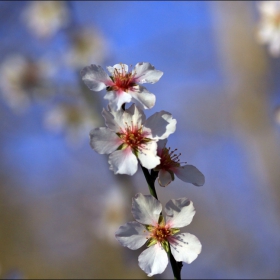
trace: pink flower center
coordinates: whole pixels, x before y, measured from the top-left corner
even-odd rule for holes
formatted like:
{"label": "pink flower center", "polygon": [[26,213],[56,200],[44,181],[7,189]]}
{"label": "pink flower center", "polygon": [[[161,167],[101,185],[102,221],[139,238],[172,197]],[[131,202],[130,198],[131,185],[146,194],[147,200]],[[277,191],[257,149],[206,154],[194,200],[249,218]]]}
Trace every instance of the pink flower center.
{"label": "pink flower center", "polygon": [[161,159],[160,165],[156,168],[167,170],[173,167],[180,167],[180,162],[179,158],[181,154],[176,154],[177,149],[174,150],[170,152],[170,148],[164,148],[160,151],[158,155],[159,155]]}
{"label": "pink flower center", "polygon": [[169,227],[165,225],[166,226],[157,225],[153,230],[151,234],[151,237],[155,239],[159,242],[162,243],[163,241],[167,241],[168,237],[172,235],[172,233]]}
{"label": "pink flower center", "polygon": [[132,125],[130,126],[126,124],[127,125],[126,130],[122,133],[120,134],[120,138],[122,139],[124,144],[131,147],[135,152],[140,150],[138,149],[144,144],[148,142],[152,140],[150,139],[145,137],[146,135],[147,134],[143,132],[143,126],[142,126],[139,128]]}
{"label": "pink flower center", "polygon": [[121,64],[122,66],[121,70],[115,68],[114,71],[113,77],[112,77],[114,84],[110,89],[116,91],[127,91],[131,88],[137,84],[134,81],[134,77],[135,75],[130,72],[128,74],[126,71],[123,64]]}

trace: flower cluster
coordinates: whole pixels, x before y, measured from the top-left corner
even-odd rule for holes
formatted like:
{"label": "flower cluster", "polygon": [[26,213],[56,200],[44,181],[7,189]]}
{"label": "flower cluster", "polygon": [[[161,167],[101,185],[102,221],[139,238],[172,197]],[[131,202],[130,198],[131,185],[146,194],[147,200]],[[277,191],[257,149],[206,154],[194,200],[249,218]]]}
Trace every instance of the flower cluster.
{"label": "flower cluster", "polygon": [[[80,69],[91,60],[101,63],[108,57],[109,45],[106,38],[96,26],[88,23],[80,24],[77,20],[74,7],[72,1],[26,1],[19,8],[18,15],[23,33],[28,32],[26,39],[29,43],[28,46],[36,45],[37,51],[20,50],[20,45],[7,51],[2,55],[0,65],[0,97],[14,114],[25,114],[36,104],[45,108],[40,112],[44,115],[42,119],[44,127],[52,132],[62,132],[67,143],[73,148],[79,148],[86,138],[90,129],[98,125],[103,121],[97,110],[91,110],[95,107],[99,109],[100,103],[97,97],[89,94],[80,77]],[[20,43],[20,37],[16,36],[10,43],[15,40]]]}
{"label": "flower cluster", "polygon": [[[108,75],[101,66],[93,64],[82,69],[81,74],[83,80],[90,90],[99,91],[106,89],[105,99],[109,101],[108,108],[102,110],[102,115],[105,121],[105,127],[98,127],[90,131],[90,145],[98,154],[109,154],[109,168],[116,174],[135,175],[140,164],[148,184],[151,195],[137,194],[132,202],[132,214],[136,221],[127,223],[119,228],[115,235],[118,241],[124,246],[134,250],[146,244],[148,248],[139,255],[139,267],[150,276],[163,272],[167,266],[169,257],[175,277],[175,273],[180,279],[181,262],[190,263],[196,259],[201,250],[201,243],[194,235],[187,233],[178,234],[181,228],[190,224],[195,213],[193,203],[186,198],[172,199],[166,205],[165,209],[166,217],[162,216],[162,207],[157,197],[154,182],[157,177],[160,186],[164,187],[170,184],[176,176],[183,181],[200,187],[205,183],[204,175],[194,166],[180,162],[180,155],[166,147],[167,139],[176,129],[176,121],[170,113],[162,110],[146,118],[143,110],[152,108],[155,104],[156,97],[140,84],[147,83],[155,83],[160,79],[163,73],[147,62],[138,63],[130,72],[127,64],[117,64],[112,67],[107,67]],[[126,103],[137,102],[132,104],[126,109]]]}
{"label": "flower cluster", "polygon": [[176,121],[170,113],[163,111],[156,113],[147,119],[146,118],[142,110],[133,104],[128,110],[112,111],[110,107],[102,112],[107,127],[102,127],[94,129],[90,132],[91,141],[90,142],[92,148],[100,154],[110,154],[109,159],[110,169],[114,171],[115,174],[122,174],[133,175],[137,170],[138,163],[137,158],[145,168],[151,169],[160,164],[160,158],[157,154],[157,141],[160,139],[164,139],[174,132],[176,127]]}

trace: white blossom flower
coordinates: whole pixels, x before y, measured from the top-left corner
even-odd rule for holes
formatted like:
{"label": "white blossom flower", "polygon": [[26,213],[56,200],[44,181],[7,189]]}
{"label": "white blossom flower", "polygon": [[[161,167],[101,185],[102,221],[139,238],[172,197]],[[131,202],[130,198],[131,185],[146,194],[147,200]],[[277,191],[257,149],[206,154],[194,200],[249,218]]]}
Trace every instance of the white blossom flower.
{"label": "white blossom flower", "polygon": [[106,67],[110,73],[110,77],[101,66],[93,64],[82,69],[81,74],[83,80],[90,90],[99,91],[106,88],[107,92],[104,98],[109,100],[109,104],[113,110],[119,110],[123,103],[128,103],[132,101],[137,101],[141,107],[145,109],[154,107],[155,101],[155,95],[151,93],[144,87],[138,84],[149,83],[154,83],[158,81],[164,73],[156,69],[149,63],[144,62],[140,63],[137,63],[132,72],[128,72],[128,65],[124,64],[117,64],[112,67]]}
{"label": "white blossom flower", "polygon": [[158,181],[160,185],[164,187],[171,183],[174,179],[174,173],[180,179],[185,182],[190,183],[196,186],[202,186],[205,182],[205,177],[195,166],[191,165],[187,165],[181,166],[181,162],[180,162],[179,158],[181,154],[176,154],[176,149],[170,152],[170,148],[166,148],[167,139],[158,141],[158,145],[157,152],[160,159],[160,164],[153,170],[159,171],[158,176]]}
{"label": "white blossom flower", "polygon": [[148,169],[151,169],[155,167],[160,163],[160,159],[157,155],[157,141],[160,139],[165,139],[176,130],[176,120],[172,118],[171,114],[165,111],[158,112],[146,119],[145,115],[142,110],[133,104],[132,104],[130,108],[124,111],[125,110],[114,111],[108,106],[109,110],[103,110],[102,114],[105,120],[107,127],[102,127],[94,129],[90,132],[90,143],[92,148],[97,152],[101,154],[110,154],[109,159],[110,169],[114,171],[115,174],[122,174],[133,175],[137,171],[139,158],[141,165]]}
{"label": "white blossom flower", "polygon": [[280,1],[260,1],[257,6],[260,13],[261,17],[259,25],[257,32],[257,40],[262,44],[268,44],[269,51],[271,55],[276,56],[280,56]]}
{"label": "white blossom flower", "polygon": [[68,65],[75,68],[80,69],[90,61],[94,61],[97,63],[101,63],[105,58],[106,53],[107,49],[107,45],[105,40],[97,30],[93,27],[84,27],[71,30],[70,36],[70,40],[71,40],[69,45],[70,49],[66,51],[64,59]]}
{"label": "white blossom flower", "polygon": [[148,248],[141,253],[138,259],[140,268],[146,272],[150,276],[161,273],[166,269],[168,262],[168,257],[167,253],[169,250],[168,242],[170,244],[171,252],[177,262],[185,262],[189,264],[195,260],[200,252],[202,247],[200,242],[197,237],[189,233],[184,233],[176,234],[180,231],[179,229],[190,224],[195,213],[195,210],[191,201],[186,198],[173,199],[168,201],[165,208],[166,221],[161,214],[162,210],[162,204],[156,199],[150,195],[144,195],[139,192],[132,201],[132,214],[136,221],[129,222],[119,228],[115,235],[120,244],[133,250],[138,249],[146,243]]}
{"label": "white blossom flower", "polygon": [[24,20],[29,28],[39,37],[43,38],[49,37],[55,34],[59,29],[64,27],[68,25],[69,19],[69,12],[66,6],[66,2],[62,1],[30,1],[27,7],[24,11],[22,15]]}

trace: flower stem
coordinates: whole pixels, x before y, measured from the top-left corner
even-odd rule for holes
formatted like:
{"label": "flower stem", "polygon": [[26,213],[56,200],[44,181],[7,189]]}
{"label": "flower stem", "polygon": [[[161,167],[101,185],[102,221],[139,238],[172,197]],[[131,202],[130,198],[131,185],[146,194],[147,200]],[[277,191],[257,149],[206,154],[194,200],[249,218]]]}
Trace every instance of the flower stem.
{"label": "flower stem", "polygon": [[171,252],[170,244],[168,242],[168,245],[169,249],[168,254],[170,261],[174,277],[175,280],[181,280],[181,270],[183,265],[182,262],[176,262],[175,258],[174,257]]}
{"label": "flower stem", "polygon": [[157,199],[158,199],[154,183],[156,178],[156,177],[151,175],[148,170],[149,169],[147,169],[140,164],[145,177],[149,188],[150,194]]}

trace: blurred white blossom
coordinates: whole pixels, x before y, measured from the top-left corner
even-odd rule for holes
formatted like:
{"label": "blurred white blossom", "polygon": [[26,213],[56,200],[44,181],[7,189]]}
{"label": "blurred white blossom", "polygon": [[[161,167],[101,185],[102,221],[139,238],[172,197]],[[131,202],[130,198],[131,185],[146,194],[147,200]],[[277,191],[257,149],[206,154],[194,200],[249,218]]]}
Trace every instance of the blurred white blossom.
{"label": "blurred white blossom", "polygon": [[31,98],[36,97],[45,97],[50,95],[52,93],[46,87],[45,89],[47,79],[51,76],[53,71],[50,66],[46,61],[41,60],[36,62],[31,60],[20,54],[12,55],[5,58],[5,60],[1,63],[0,68],[0,89],[3,97],[6,101],[10,107],[16,111],[22,111],[30,104]]}
{"label": "blurred white blossom", "polygon": [[121,189],[116,186],[114,186],[106,192],[102,198],[99,203],[102,209],[98,218],[97,225],[98,226],[94,225],[94,231],[101,240],[106,240],[112,244],[119,245],[115,238],[115,233],[119,226],[121,224],[125,222],[127,216],[126,211],[127,213],[127,205],[126,196],[122,193]]}
{"label": "blurred white blossom", "polygon": [[37,36],[41,38],[49,37],[53,35],[60,29],[67,26],[69,19],[69,12],[65,1],[30,1],[27,6],[22,15],[23,19],[30,30]]}
{"label": "blurred white blossom", "polygon": [[88,26],[89,27],[80,28],[75,30],[70,33],[70,49],[66,52],[65,57],[66,64],[74,68],[78,68],[79,69],[83,67],[89,63],[94,63],[99,64],[103,62],[106,55],[107,44],[104,39],[99,32],[92,27]]}
{"label": "blurred white blossom", "polygon": [[263,1],[256,3],[261,16],[260,21],[257,32],[257,40],[262,44],[267,44],[270,54],[275,57],[280,55],[280,1]]}
{"label": "blurred white blossom", "polygon": [[71,103],[70,102],[66,103],[67,102],[60,103],[49,109],[45,115],[44,121],[45,127],[54,132],[65,132],[67,140],[70,142],[68,143],[76,145],[80,143],[84,140],[88,140],[88,131],[99,124],[99,117],[95,115],[95,111],[90,109],[84,102],[80,100],[79,102]]}

